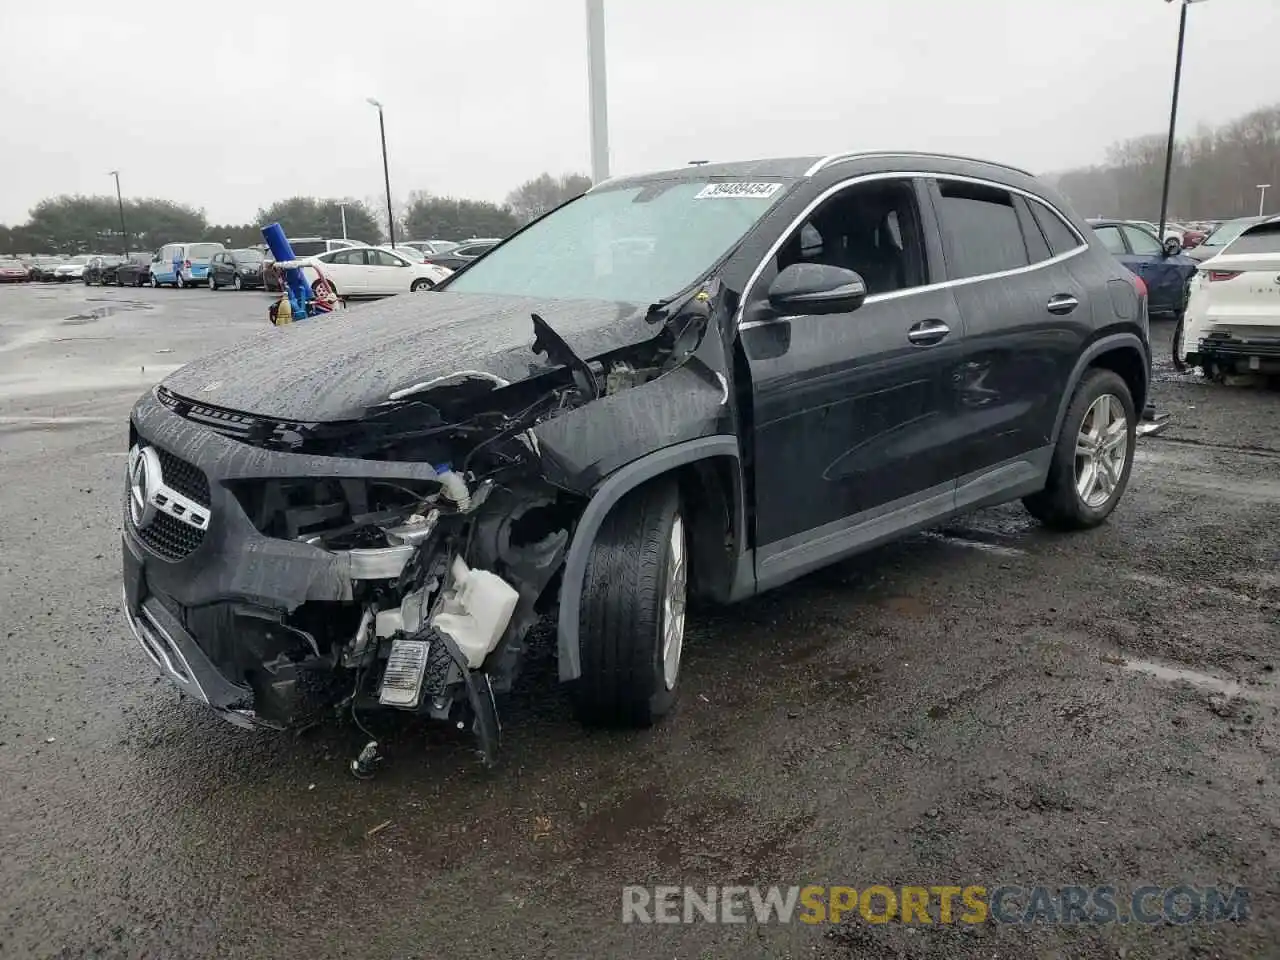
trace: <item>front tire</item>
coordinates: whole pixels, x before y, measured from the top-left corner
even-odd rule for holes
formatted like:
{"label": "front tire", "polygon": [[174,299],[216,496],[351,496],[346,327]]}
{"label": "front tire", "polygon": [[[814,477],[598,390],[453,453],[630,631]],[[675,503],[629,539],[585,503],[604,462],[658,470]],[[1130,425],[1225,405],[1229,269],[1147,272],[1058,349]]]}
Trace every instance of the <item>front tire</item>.
{"label": "front tire", "polygon": [[591,725],[649,727],[669,712],[676,700],[683,647],[687,588],[688,548],[677,488],[673,482],[655,482],[629,494],[613,508],[598,533],[587,560],[579,618],[582,650],[582,672],[574,691],[579,718]]}
{"label": "front tire", "polygon": [[1045,488],[1022,501],[1030,513],[1048,527],[1061,530],[1081,530],[1095,527],[1105,521],[1123,496],[1131,471],[1136,438],[1137,417],[1128,384],[1117,374],[1107,369],[1093,368],[1087,372],[1076,388],[1055,447]]}
{"label": "front tire", "polygon": [[233,287],[235,291],[240,292],[244,290],[243,281],[238,273],[233,280]]}
{"label": "front tire", "polygon": [[430,279],[421,278],[414,281],[411,285],[410,292],[416,293],[431,290],[435,285]]}
{"label": "front tire", "polygon": [[160,285],[158,281],[154,275],[149,276],[149,286],[153,289],[157,289]]}

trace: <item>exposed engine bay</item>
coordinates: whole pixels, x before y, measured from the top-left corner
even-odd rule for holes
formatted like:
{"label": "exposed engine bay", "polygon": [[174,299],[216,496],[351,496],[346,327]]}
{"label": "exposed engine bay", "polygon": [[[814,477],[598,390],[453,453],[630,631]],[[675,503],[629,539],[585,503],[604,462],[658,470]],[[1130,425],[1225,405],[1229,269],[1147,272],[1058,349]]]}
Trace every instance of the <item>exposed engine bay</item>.
{"label": "exposed engine bay", "polygon": [[[656,335],[650,340],[583,361],[539,315],[533,314],[533,352],[546,360],[516,383],[482,371],[463,370],[398,389],[358,421],[313,423],[285,422],[203,404],[160,387],[155,396],[171,412],[239,442],[268,451],[429,465],[431,476],[416,480],[338,476],[233,480],[225,483],[258,533],[267,538],[304,544],[342,557],[346,582],[339,594],[298,604],[252,643],[238,633],[234,648],[210,654],[230,681],[251,687],[255,722],[285,728],[317,720],[334,709],[349,710],[358,725],[361,711],[382,708],[423,714],[474,733],[482,759],[491,764],[497,757],[501,730],[495,696],[510,689],[518,673],[529,630],[556,603],[558,578],[586,497],[551,480],[535,429],[583,406],[643,386],[684,364],[705,333],[709,295],[702,290],[675,308],[650,308]],[[370,776],[380,757],[373,735],[350,767],[356,776]]]}

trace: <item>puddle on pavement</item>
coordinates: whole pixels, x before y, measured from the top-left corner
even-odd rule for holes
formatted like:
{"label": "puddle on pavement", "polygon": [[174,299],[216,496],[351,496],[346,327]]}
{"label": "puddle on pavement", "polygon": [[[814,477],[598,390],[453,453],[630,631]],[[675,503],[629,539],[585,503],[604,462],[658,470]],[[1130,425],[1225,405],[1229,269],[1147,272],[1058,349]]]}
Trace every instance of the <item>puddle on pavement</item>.
{"label": "puddle on pavement", "polygon": [[54,380],[37,373],[29,373],[0,377],[0,399],[101,390],[136,388],[140,390],[157,382],[180,368],[182,364],[138,365],[124,367],[83,369],[79,371],[61,371]]}
{"label": "puddle on pavement", "polygon": [[1144,660],[1125,658],[1104,658],[1104,662],[1113,663],[1125,670],[1142,674],[1169,683],[1185,683],[1229,698],[1238,697],[1251,700],[1275,702],[1279,699],[1275,690],[1268,687],[1249,686],[1233,680],[1220,677],[1183,667],[1177,667]]}
{"label": "puddle on pavement", "polygon": [[89,300],[90,303],[102,303],[104,306],[94,307],[87,311],[69,316],[60,321],[61,325],[68,325],[72,326],[90,324],[115,314],[137,310],[148,310],[153,309],[153,304],[141,301],[117,300]]}
{"label": "puddle on pavement", "polygon": [[1126,580],[1144,586],[1156,589],[1174,590],[1182,593],[1221,598],[1246,605],[1267,609],[1280,608],[1280,605],[1269,600],[1211,584],[1183,584],[1158,575],[1136,572],[1124,574]]}
{"label": "puddle on pavement", "polygon": [[1025,557],[1028,553],[1021,548],[1011,547],[981,539],[975,539],[982,534],[976,531],[966,531],[967,536],[961,536],[947,531],[927,531],[920,534],[921,538],[1004,557]]}

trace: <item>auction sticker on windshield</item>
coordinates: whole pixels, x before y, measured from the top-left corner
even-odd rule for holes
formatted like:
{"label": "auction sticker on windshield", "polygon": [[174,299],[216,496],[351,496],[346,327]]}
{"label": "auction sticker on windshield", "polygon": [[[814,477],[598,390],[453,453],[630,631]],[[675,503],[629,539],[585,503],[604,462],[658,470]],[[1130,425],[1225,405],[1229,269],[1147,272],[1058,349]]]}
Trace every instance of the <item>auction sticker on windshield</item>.
{"label": "auction sticker on windshield", "polygon": [[721,198],[753,198],[758,199],[771,197],[783,186],[779,182],[721,182],[708,184],[695,195],[694,199]]}

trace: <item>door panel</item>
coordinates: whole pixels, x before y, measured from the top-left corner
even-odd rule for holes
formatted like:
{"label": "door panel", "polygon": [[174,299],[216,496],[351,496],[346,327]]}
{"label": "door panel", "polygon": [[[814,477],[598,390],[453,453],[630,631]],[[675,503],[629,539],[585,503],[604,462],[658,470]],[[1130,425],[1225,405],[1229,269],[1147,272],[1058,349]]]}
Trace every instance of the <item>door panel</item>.
{"label": "door panel", "polygon": [[[954,480],[954,448],[949,445],[947,376],[963,350],[960,317],[951,290],[942,289],[871,301],[849,314],[785,318],[742,329],[741,342],[751,373],[754,397],[757,544],[768,544]],[[937,344],[918,347],[907,338],[910,329],[923,321],[941,321],[951,332]]]}
{"label": "door panel", "polygon": [[965,450],[962,474],[971,475],[1026,455],[1050,442],[1059,399],[1090,327],[1091,313],[1087,292],[1063,262],[1040,267],[1014,276],[982,280],[957,287],[955,292],[966,330],[963,355],[955,370],[956,428]]}
{"label": "door panel", "polygon": [[972,187],[939,177],[936,184],[939,214],[948,246],[948,275],[965,280],[954,291],[965,326],[963,354],[954,372],[955,431],[964,452],[959,476],[969,479],[1009,462],[1030,461],[1032,453],[1048,444],[1062,391],[1092,322],[1086,289],[1069,270],[1070,259],[1051,263],[1051,248],[1022,196],[1005,189]]}

